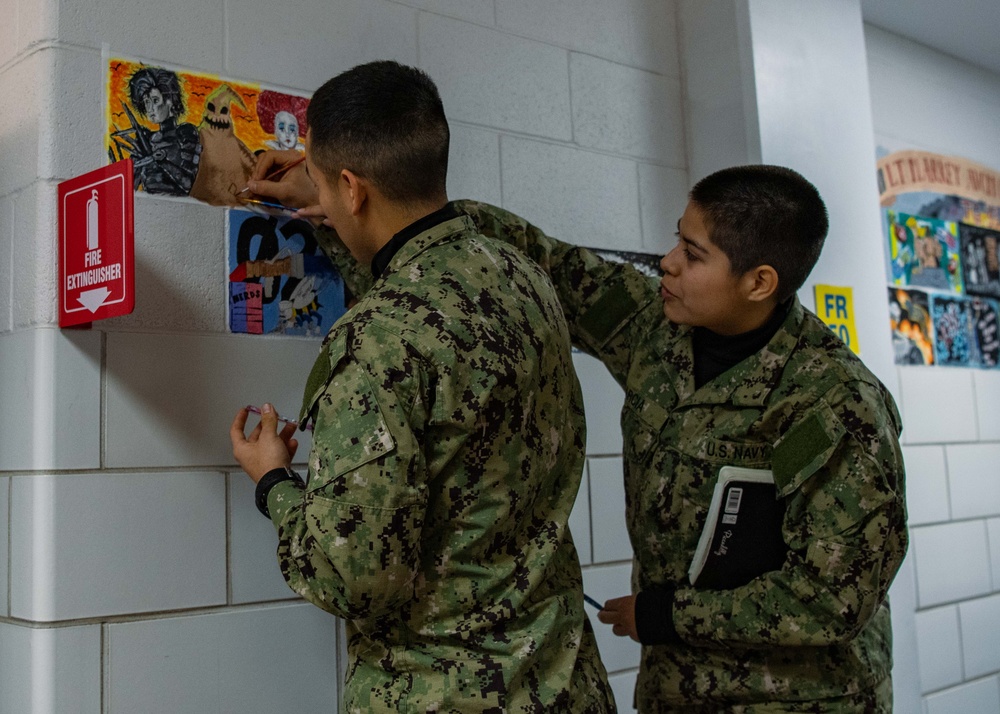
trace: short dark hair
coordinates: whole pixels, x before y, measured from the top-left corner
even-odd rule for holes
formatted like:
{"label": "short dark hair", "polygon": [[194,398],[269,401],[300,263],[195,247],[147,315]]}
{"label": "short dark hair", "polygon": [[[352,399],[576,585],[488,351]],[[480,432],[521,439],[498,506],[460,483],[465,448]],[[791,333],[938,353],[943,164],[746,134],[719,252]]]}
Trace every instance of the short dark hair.
{"label": "short dark hair", "polygon": [[421,202],[437,198],[445,193],[450,134],[441,99],[435,84],[424,71],[391,61],[377,61],[354,67],[326,82],[312,97],[307,112],[312,160],[328,177],[345,168],[368,180],[389,200],[404,203]]}
{"label": "short dark hair", "polygon": [[777,298],[781,301],[788,299],[802,286],[818,259],[828,231],[828,219],[825,205],[817,189],[799,173],[784,167],[768,165],[747,165],[720,170],[700,180],[690,192],[690,199],[702,212],[712,242],[729,257],[733,274],[740,275],[760,265],[771,265],[778,275]]}
{"label": "short dark hair", "polygon": [[157,67],[143,67],[135,72],[130,78],[128,86],[132,105],[143,117],[147,116],[143,99],[148,92],[154,88],[158,89],[164,99],[172,103],[173,111],[172,116],[177,117],[184,113],[184,105],[178,75],[172,71]]}

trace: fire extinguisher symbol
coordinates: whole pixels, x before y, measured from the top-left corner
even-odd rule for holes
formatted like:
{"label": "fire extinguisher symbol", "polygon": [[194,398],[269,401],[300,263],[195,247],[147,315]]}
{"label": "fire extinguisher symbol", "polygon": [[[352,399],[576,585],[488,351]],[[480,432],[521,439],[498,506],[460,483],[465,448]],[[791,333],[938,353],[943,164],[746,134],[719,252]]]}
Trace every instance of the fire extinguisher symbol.
{"label": "fire extinguisher symbol", "polygon": [[87,202],[87,251],[96,250],[99,246],[99,218],[98,191],[93,188],[91,197]]}

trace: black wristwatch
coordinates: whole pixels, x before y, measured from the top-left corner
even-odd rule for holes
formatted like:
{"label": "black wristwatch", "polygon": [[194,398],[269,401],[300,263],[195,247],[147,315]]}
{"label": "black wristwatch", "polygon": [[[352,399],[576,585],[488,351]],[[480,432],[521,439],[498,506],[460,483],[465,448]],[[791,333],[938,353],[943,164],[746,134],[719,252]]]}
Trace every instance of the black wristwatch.
{"label": "black wristwatch", "polygon": [[302,480],[296,472],[289,467],[283,466],[269,471],[257,482],[255,493],[255,501],[257,509],[266,517],[270,519],[270,515],[268,507],[268,496],[273,487],[279,483],[290,480],[297,481],[301,484]]}

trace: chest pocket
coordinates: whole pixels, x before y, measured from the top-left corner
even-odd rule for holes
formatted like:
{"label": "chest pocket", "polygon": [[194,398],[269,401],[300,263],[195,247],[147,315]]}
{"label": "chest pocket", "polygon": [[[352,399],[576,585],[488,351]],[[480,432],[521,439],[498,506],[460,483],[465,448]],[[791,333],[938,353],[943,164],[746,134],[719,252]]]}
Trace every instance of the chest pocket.
{"label": "chest pocket", "polygon": [[660,434],[668,418],[668,412],[656,403],[645,399],[637,393],[632,392],[627,395],[622,415],[622,429],[624,440],[623,448],[627,459],[638,464],[647,464],[655,453]]}
{"label": "chest pocket", "polygon": [[[347,492],[349,475],[362,466],[392,453],[396,445],[371,384],[371,378],[365,369],[352,360],[335,342],[321,354],[310,376],[308,397],[304,400],[302,415],[314,420],[313,447],[310,457],[310,480],[307,488],[311,492],[328,486],[325,495],[335,498]],[[355,491],[357,484],[351,484],[350,489]]]}

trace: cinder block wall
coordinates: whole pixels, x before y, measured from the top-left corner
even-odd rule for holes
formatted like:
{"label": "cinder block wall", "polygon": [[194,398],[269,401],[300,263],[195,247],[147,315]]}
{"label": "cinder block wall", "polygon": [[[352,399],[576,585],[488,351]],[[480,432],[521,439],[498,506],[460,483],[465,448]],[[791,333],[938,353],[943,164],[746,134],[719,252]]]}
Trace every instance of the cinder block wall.
{"label": "cinder block wall", "polygon": [[[940,367],[902,367],[898,368],[903,420],[909,511],[917,597],[916,631],[924,714],[998,714],[1000,706],[1000,542],[1000,372]],[[1000,170],[1000,77],[871,26],[866,28],[874,124],[879,143],[890,147],[907,146],[966,158]]]}
{"label": "cinder block wall", "polygon": [[[454,131],[449,194],[492,201],[520,213],[555,235],[585,245],[660,253],[668,246],[688,188],[674,4],[663,0],[304,0],[289,4],[237,1],[4,0],[0,40],[0,233],[0,712],[53,713],[334,711],[339,673],[336,619],[294,599],[276,571],[273,528],[253,510],[250,481],[233,469],[226,430],[238,405],[269,400],[288,412],[297,408],[304,379],[318,348],[317,340],[232,336],[226,332],[224,213],[218,208],[139,195],[136,204],[137,305],[134,314],[76,331],[56,328],[56,184],[103,164],[103,51],[308,93],[338,72],[370,59],[389,58],[424,67],[439,84]],[[571,525],[585,563],[585,589],[598,600],[628,592],[630,551],[624,528],[618,411],[623,395],[597,363],[582,356],[577,361],[587,400],[590,460]],[[623,711],[629,709],[639,647],[598,627],[601,649]]]}

